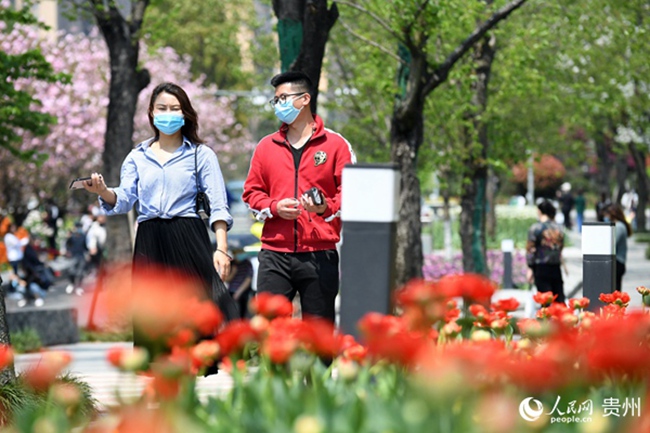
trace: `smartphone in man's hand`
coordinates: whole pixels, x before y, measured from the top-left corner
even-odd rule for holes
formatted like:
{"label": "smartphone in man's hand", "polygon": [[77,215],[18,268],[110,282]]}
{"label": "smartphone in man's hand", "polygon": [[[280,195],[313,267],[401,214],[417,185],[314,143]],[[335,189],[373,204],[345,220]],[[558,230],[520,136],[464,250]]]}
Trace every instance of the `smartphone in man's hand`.
{"label": "smartphone in man's hand", "polygon": [[70,190],[80,189],[84,188],[83,183],[89,180],[91,180],[91,177],[83,177],[79,178],[73,179],[69,187]]}
{"label": "smartphone in man's hand", "polygon": [[316,206],[319,206],[323,204],[323,199],[322,195],[320,191],[317,187],[312,187],[303,194],[306,196],[312,199],[312,203]]}

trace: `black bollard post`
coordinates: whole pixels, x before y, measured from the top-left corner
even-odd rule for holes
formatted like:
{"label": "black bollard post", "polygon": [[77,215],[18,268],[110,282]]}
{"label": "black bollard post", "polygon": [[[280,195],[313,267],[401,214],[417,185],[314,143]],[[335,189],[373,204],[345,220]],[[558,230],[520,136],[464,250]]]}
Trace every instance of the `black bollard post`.
{"label": "black bollard post", "polygon": [[615,226],[610,222],[590,222],[583,223],[582,234],[583,276],[583,295],[590,300],[590,310],[597,311],[605,305],[598,298],[601,293],[611,293],[615,290],[616,259]]}
{"label": "black bollard post", "polygon": [[392,298],[395,263],[395,244],[400,186],[400,174],[395,164],[358,164],[346,166],[343,170],[341,216],[343,222],[341,256],[341,293],[340,326],[343,332],[358,337],[357,323],[367,312],[377,312],[387,314],[392,313]]}
{"label": "black bollard post", "polygon": [[514,241],[511,239],[504,239],[501,243],[501,248],[503,255],[503,272],[502,289],[508,289],[513,288],[513,261]]}

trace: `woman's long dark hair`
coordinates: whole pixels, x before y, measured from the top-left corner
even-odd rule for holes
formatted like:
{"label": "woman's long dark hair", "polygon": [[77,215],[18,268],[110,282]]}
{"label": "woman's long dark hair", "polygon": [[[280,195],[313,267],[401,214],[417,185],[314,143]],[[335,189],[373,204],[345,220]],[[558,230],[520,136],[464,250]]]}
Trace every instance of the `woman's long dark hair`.
{"label": "woman's long dark hair", "polygon": [[626,227],[628,237],[632,236],[632,229],[630,224],[627,220],[621,206],[617,204],[612,204],[604,209],[604,214],[609,215],[612,221],[616,222],[617,221],[621,221]]}
{"label": "woman's long dark hair", "polygon": [[188,96],[184,90],[179,86],[170,82],[165,82],[157,86],[153,91],[149,102],[148,115],[150,124],[155,134],[156,141],[160,134],[159,130],[154,126],[153,115],[154,104],[158,96],[163,92],[168,93],[176,97],[180,103],[185,122],[181,129],[181,134],[195,144],[202,144],[205,142],[198,136],[198,115],[194,109]]}

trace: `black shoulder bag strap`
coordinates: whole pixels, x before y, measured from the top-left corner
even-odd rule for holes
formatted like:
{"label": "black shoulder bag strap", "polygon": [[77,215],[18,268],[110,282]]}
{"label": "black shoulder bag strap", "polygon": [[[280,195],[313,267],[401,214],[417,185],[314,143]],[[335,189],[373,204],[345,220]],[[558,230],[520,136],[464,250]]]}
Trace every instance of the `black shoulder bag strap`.
{"label": "black shoulder bag strap", "polygon": [[197,193],[196,197],[195,210],[199,216],[203,219],[209,219],[211,211],[208,197],[200,188],[198,171],[197,154],[199,145],[197,144],[195,147],[195,177]]}

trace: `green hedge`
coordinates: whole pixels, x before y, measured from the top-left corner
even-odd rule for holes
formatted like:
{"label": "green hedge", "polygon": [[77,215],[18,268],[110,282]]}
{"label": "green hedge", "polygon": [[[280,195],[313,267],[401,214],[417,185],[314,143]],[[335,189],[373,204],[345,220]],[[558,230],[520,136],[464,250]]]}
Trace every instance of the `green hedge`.
{"label": "green hedge", "polygon": [[34,328],[27,328],[25,329],[11,334],[11,339],[12,347],[15,353],[24,353],[37,352],[43,347],[42,342],[38,333]]}
{"label": "green hedge", "polygon": [[650,243],[650,232],[643,232],[641,233],[635,233],[633,239],[637,242],[639,242]]}

